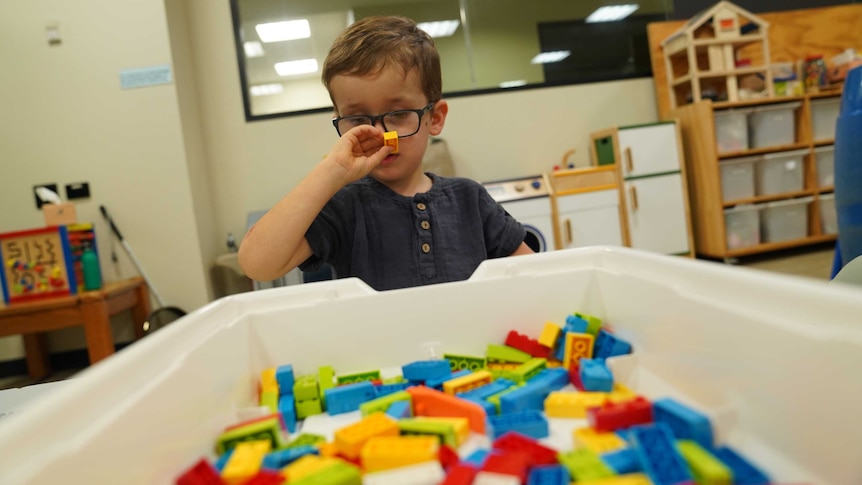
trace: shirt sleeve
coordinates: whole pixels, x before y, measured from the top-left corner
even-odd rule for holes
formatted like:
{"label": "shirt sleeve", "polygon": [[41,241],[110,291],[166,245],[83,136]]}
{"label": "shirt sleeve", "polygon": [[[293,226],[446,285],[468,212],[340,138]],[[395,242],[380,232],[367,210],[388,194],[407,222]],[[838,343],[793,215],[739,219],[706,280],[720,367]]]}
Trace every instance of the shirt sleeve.
{"label": "shirt sleeve", "polygon": [[526,237],[526,230],[522,224],[513,217],[497,202],[492,198],[485,188],[477,183],[478,189],[478,197],[480,209],[482,215],[488,258],[495,258],[508,256],[515,252]]}
{"label": "shirt sleeve", "polygon": [[325,205],[306,232],[305,237],[312,250],[312,256],[299,265],[300,270],[308,272],[317,271],[324,262],[331,263],[340,249],[349,245],[349,234],[352,234],[353,218],[349,215],[353,214],[353,198],[345,187],[335,194]]}

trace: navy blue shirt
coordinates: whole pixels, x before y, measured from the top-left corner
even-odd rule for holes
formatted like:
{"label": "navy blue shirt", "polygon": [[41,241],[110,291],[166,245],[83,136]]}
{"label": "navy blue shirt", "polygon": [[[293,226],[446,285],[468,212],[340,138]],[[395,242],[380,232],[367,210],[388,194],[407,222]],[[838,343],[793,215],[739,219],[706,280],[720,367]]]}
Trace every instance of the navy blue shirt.
{"label": "navy blue shirt", "polygon": [[433,183],[430,191],[410,197],[399,195],[371,177],[366,177],[343,188],[326,204],[305,235],[314,254],[299,266],[304,271],[316,271],[324,261],[330,264],[339,278],[358,277],[378,291],[468,279],[479,264],[485,259],[509,256],[520,246],[526,235],[524,227],[504,210],[487,192],[481,184],[466,178],[437,176],[429,173]]}

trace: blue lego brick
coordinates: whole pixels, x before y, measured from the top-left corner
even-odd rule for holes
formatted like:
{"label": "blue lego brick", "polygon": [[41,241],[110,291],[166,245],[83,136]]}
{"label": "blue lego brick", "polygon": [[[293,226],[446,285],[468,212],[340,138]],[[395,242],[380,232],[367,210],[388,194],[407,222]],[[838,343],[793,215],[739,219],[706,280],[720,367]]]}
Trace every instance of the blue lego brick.
{"label": "blue lego brick", "polygon": [[613,452],[603,453],[600,457],[602,461],[618,474],[636,473],[644,470],[637,452],[632,448],[624,448]]}
{"label": "blue lego brick", "polygon": [[466,392],[457,393],[456,396],[462,398],[475,401],[479,401],[484,400],[509,388],[515,385],[513,381],[503,378],[499,378],[492,382]]}
{"label": "blue lego brick", "polygon": [[693,482],[693,478],[684,459],[677,450],[673,435],[669,427],[662,422],[648,425],[636,426],[631,428],[631,438],[645,473],[646,473],[655,485],[675,485]]}
{"label": "blue lego brick", "polygon": [[315,446],[305,445],[275,451],[268,453],[264,458],[262,464],[263,467],[274,470],[280,470],[291,463],[304,456],[312,454],[318,455],[319,451]]}
{"label": "blue lego brick", "polygon": [[383,384],[375,386],[375,394],[377,398],[381,397],[398,392],[403,391],[412,386],[409,382],[397,382],[399,383]]}
{"label": "blue lego brick", "polygon": [[572,314],[574,315],[568,315],[565,322],[564,329],[567,332],[583,333],[587,333],[589,325],[589,322],[585,319],[579,316]]}
{"label": "blue lego brick", "polygon": [[443,383],[452,379],[468,375],[472,373],[472,371],[465,369],[454,372],[450,372],[445,375],[441,377],[429,379],[425,381],[425,386],[431,388],[442,390]]}
{"label": "blue lego brick", "polygon": [[277,367],[275,375],[279,390],[279,395],[292,394],[293,392],[293,387],[295,383],[295,378],[292,365],[288,364]]}
{"label": "blue lego brick", "polygon": [[498,409],[494,404],[489,401],[482,399],[477,399],[467,397],[469,398],[461,398],[476,404],[482,407],[485,411],[487,415],[494,415],[498,414]]}
{"label": "blue lego brick", "polygon": [[558,465],[543,465],[541,466],[535,466],[531,468],[528,476],[527,485],[569,485],[571,482],[571,476],[569,472],[564,466]]}
{"label": "blue lego brick", "polygon": [[396,401],[391,404],[387,409],[386,414],[395,419],[399,419],[412,417],[412,408],[410,400],[404,400],[402,401]]}
{"label": "blue lego brick", "polygon": [[325,397],[327,405],[327,412],[331,415],[335,415],[358,410],[361,404],[377,397],[375,386],[370,381],[363,381],[326,389],[325,393]]}
{"label": "blue lego brick", "polygon": [[549,427],[548,422],[541,411],[533,410],[527,410],[518,412],[493,416],[488,416],[488,424],[491,430],[490,437],[495,439],[510,431],[515,431],[530,437],[537,439],[544,438],[549,436]]}
{"label": "blue lego brick", "polygon": [[715,446],[711,424],[708,417],[693,409],[671,398],[663,398],[653,402],[653,417],[655,422],[662,422],[668,425],[676,439],[684,439],[693,440],[708,450]]}
{"label": "blue lego brick", "polygon": [[618,436],[625,441],[630,444],[632,443],[631,437],[630,430],[629,428],[622,428],[614,431],[617,436]]}
{"label": "blue lego brick", "polygon": [[630,343],[602,329],[598,333],[595,343],[593,357],[604,359],[616,356],[629,354],[633,351]]}
{"label": "blue lego brick", "polygon": [[732,470],[734,485],[767,485],[771,482],[768,476],[732,449],[726,446],[722,446],[712,450],[713,455]]}
{"label": "blue lego brick", "polygon": [[610,392],[613,388],[613,376],[603,360],[599,359],[587,359],[581,358],[579,369],[580,376],[584,390],[589,391]]}
{"label": "blue lego brick", "polygon": [[292,394],[279,396],[278,405],[278,409],[283,418],[285,425],[289,432],[293,433],[296,429],[297,419],[294,398]]}
{"label": "blue lego brick", "polygon": [[226,465],[232,454],[235,448],[231,448],[231,449],[219,456],[213,465],[218,470],[220,474]]}
{"label": "blue lego brick", "polygon": [[561,367],[554,368],[545,368],[529,381],[530,384],[537,384],[541,383],[549,386],[552,391],[556,391],[561,389],[570,383],[569,375],[567,370]]}
{"label": "blue lego brick", "polygon": [[544,409],[544,400],[552,390],[549,386],[543,382],[535,383],[531,382],[499,397],[500,409],[500,413],[504,414],[527,410],[538,410],[540,411]]}
{"label": "blue lego brick", "polygon": [[425,381],[429,379],[433,379],[445,376],[450,374],[450,362],[446,359],[416,361],[402,366],[402,376],[406,379],[412,381]]}
{"label": "blue lego brick", "polygon": [[472,467],[479,469],[483,467],[486,460],[490,453],[490,450],[484,449],[477,449],[471,453],[468,457],[462,460],[462,462]]}

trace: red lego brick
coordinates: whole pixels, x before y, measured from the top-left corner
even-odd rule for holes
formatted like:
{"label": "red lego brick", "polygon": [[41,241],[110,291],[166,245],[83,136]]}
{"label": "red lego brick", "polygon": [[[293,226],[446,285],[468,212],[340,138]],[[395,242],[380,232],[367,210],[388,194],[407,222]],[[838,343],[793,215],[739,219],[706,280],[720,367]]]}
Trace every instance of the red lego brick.
{"label": "red lego brick", "polygon": [[446,470],[455,465],[459,463],[460,459],[458,453],[452,448],[444,444],[441,444],[439,449],[438,458],[442,467]]}
{"label": "red lego brick", "polygon": [[529,338],[527,335],[521,334],[514,330],[511,330],[508,334],[505,341],[505,345],[518,349],[529,354],[534,357],[543,358],[548,358],[550,354],[550,348],[539,343],[538,340]]}
{"label": "red lego brick", "polygon": [[633,400],[620,403],[616,403],[606,402],[602,407],[591,408],[587,410],[587,417],[589,424],[598,431],[608,432],[630,427],[635,425],[653,423],[652,403],[641,396],[639,396]]}
{"label": "red lego brick", "polygon": [[194,465],[188,469],[176,479],[176,485],[224,485],[224,482],[213,465],[203,458]]}
{"label": "red lego brick", "polygon": [[529,466],[544,465],[552,465],[558,463],[558,452],[551,448],[542,445],[534,439],[525,435],[512,431],[505,433],[494,441],[493,445],[493,449],[507,452],[514,452],[521,453],[529,457]]}
{"label": "red lego brick", "polygon": [[478,471],[478,470],[466,464],[460,463],[452,466],[445,479],[440,485],[471,485]]}
{"label": "red lego brick", "polygon": [[243,485],[282,485],[285,481],[285,477],[280,472],[273,470],[264,470],[259,471],[256,475],[243,483]]}
{"label": "red lego brick", "polygon": [[583,384],[581,380],[579,368],[579,362],[573,361],[570,366],[569,371],[569,381],[574,387],[580,391],[585,391]]}
{"label": "red lego brick", "polygon": [[525,483],[528,475],[531,458],[526,453],[498,450],[494,450],[487,458],[481,470],[489,472],[508,475],[518,477],[522,483]]}

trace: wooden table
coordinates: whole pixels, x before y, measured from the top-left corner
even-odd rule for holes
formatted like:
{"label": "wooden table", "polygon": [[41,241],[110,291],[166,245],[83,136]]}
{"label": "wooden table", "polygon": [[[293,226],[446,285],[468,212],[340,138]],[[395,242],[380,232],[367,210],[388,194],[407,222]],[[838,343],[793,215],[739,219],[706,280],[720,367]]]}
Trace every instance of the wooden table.
{"label": "wooden table", "polygon": [[34,379],[42,378],[50,373],[49,355],[47,347],[46,332],[76,326],[84,327],[90,363],[93,364],[113,354],[115,349],[111,326],[110,317],[126,310],[131,310],[136,338],[143,337],[143,324],[150,313],[149,290],[142,277],[137,277],[120,282],[108,283],[100,290],[84,292],[77,295],[14,304],[0,308],[0,336],[23,335],[28,373]]}

